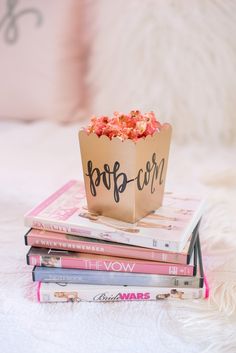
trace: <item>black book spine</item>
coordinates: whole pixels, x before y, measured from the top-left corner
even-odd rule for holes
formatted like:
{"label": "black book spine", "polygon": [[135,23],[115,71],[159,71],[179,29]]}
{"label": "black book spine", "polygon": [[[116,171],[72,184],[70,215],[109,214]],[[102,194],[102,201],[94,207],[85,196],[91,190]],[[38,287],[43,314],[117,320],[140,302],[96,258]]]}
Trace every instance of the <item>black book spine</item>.
{"label": "black book spine", "polygon": [[36,267],[35,265],[32,271],[32,279],[34,283],[36,281],[35,276],[35,271]]}
{"label": "black book spine", "polygon": [[198,223],[194,229],[193,231],[191,240],[187,256],[187,264],[189,264],[193,253],[196,242],[198,236],[198,232],[201,220],[201,218]]}
{"label": "black book spine", "polygon": [[26,247],[28,244],[28,235],[31,230],[30,228],[24,236],[24,240]]}
{"label": "black book spine", "polygon": [[26,259],[27,265],[30,265],[29,256],[30,250],[29,250],[26,255]]}

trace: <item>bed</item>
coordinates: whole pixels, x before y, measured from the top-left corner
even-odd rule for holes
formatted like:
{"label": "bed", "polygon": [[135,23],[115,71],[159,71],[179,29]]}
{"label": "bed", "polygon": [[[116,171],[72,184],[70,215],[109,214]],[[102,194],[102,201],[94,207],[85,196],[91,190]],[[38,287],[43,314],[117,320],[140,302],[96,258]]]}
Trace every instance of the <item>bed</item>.
{"label": "bed", "polygon": [[1,286],[0,295],[0,352],[5,353],[53,352],[62,353],[88,352],[93,353],[113,353],[173,352],[177,353],[220,352],[236,352],[236,329],[236,262],[235,258],[236,244],[236,226],[235,213],[236,191],[236,150],[232,147],[205,145],[196,142],[180,145],[172,143],[166,189],[195,193],[207,198],[207,205],[200,231],[205,268],[211,290],[209,300],[144,302],[106,303],[90,303],[40,304],[36,301],[35,286],[31,278],[31,267],[26,265],[25,257],[27,250],[24,244],[24,235],[27,230],[23,223],[23,214],[68,180],[82,178],[80,155],[77,133],[80,124],[62,125],[46,122],[23,123],[2,121],[0,125],[0,159],[1,163],[0,182],[0,242],[1,256],[0,279]]}

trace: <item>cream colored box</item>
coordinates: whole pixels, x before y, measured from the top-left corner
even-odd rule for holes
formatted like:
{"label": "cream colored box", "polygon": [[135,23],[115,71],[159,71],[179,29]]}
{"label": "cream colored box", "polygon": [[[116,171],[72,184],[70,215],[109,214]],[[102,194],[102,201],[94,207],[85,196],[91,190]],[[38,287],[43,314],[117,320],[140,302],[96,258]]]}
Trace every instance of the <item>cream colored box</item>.
{"label": "cream colored box", "polygon": [[172,127],[168,124],[164,124],[161,131],[135,142],[128,139],[123,141],[116,137],[111,140],[106,136],[98,137],[95,133],[88,134],[82,130],[79,133],[79,137],[87,202],[89,211],[95,213],[121,220],[127,222],[134,223],[139,219],[151,212],[159,208],[162,204],[167,169]]}

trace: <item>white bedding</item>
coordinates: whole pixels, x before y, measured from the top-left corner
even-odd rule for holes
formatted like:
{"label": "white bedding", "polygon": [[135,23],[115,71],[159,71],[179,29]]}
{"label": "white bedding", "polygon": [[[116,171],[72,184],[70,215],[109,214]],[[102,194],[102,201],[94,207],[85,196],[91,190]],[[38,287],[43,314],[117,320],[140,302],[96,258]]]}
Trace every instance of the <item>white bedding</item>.
{"label": "white bedding", "polygon": [[197,144],[179,146],[172,144],[168,175],[167,189],[188,191],[208,197],[208,206],[202,223],[201,234],[206,271],[211,288],[211,297],[209,301],[199,301],[119,303],[38,304],[35,299],[34,286],[31,280],[31,268],[25,264],[26,249],[23,236],[27,229],[23,225],[23,214],[70,178],[82,178],[76,125],[60,126],[42,122],[24,124],[9,122],[0,122],[0,252],[1,256],[0,277],[0,353],[55,352],[59,353],[72,352],[107,353],[180,352],[192,353],[205,351],[212,352],[236,352],[236,340],[235,336],[236,322],[236,262],[235,258],[236,242],[235,210],[236,194],[236,148],[227,148]]}

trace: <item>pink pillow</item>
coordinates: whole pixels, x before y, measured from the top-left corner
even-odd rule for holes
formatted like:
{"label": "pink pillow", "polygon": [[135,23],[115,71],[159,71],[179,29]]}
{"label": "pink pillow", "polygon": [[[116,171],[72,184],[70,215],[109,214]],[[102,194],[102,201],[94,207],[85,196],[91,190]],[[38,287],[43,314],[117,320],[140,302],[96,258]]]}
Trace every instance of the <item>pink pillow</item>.
{"label": "pink pillow", "polygon": [[61,121],[76,120],[82,116],[85,106],[83,83],[82,77],[83,65],[83,54],[84,48],[81,29],[82,7],[83,2],[76,0],[44,1],[39,0],[0,0],[0,118],[10,118],[27,120],[38,119],[48,119]]}

